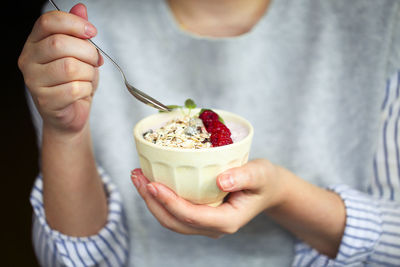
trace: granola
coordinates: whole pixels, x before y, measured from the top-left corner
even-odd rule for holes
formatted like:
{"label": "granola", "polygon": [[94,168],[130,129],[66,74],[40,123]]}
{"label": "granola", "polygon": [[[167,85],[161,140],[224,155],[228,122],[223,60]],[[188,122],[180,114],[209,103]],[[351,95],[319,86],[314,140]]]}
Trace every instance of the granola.
{"label": "granola", "polygon": [[207,131],[201,119],[187,115],[182,118],[177,118],[170,121],[167,124],[160,128],[155,130],[150,129],[143,134],[144,139],[155,144],[170,147],[190,149],[210,148],[212,145],[210,141],[210,135]]}

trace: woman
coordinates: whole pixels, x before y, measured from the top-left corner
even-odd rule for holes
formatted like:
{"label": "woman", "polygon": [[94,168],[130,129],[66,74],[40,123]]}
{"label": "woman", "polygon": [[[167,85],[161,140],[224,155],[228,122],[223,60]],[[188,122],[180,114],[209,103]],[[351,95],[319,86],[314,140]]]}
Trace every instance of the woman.
{"label": "woman", "polygon": [[[41,143],[41,172],[32,191],[31,201],[34,208],[34,244],[40,262],[47,266],[67,265],[72,266],[206,266],[259,266],[396,265],[400,258],[399,169],[399,77],[396,72],[400,69],[400,3],[396,1],[283,1],[210,1],[181,0],[157,1],[104,1],[87,1],[91,19],[88,23],[86,7],[80,4],[74,6],[69,13],[52,11],[40,16],[20,55],[19,64],[32,98],[32,108]],[[254,125],[255,133],[250,162],[243,167],[227,170],[216,179],[221,190],[232,192],[224,204],[217,208],[190,204],[159,183],[150,183],[138,168],[132,171],[131,178],[139,194],[134,193],[127,177],[131,168],[139,166],[130,131],[137,120],[155,111],[134,100],[126,91],[119,73],[85,39],[94,38],[97,43],[114,57],[135,85],[165,103],[178,104],[190,97],[201,106],[228,110],[246,117]]]}

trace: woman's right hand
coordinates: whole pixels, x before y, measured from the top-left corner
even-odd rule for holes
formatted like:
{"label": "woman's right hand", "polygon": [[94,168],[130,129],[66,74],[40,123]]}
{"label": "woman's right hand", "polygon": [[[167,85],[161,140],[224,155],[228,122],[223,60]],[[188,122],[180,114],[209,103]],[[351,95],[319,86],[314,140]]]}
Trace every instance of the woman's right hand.
{"label": "woman's right hand", "polygon": [[98,84],[98,67],[103,64],[103,59],[95,47],[86,40],[93,37],[97,34],[97,30],[87,19],[86,7],[82,4],[77,4],[71,9],[70,13],[55,11],[45,13],[37,20],[25,44],[18,61],[18,65],[23,74],[25,82],[42,117],[44,129],[48,129],[62,134],[77,133],[81,131],[87,123],[93,94]]}

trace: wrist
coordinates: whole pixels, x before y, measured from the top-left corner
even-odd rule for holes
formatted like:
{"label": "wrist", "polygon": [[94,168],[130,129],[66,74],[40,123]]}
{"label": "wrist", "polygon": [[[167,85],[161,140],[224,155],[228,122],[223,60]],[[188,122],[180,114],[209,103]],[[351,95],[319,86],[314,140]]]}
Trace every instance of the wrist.
{"label": "wrist", "polygon": [[257,193],[263,196],[263,205],[262,209],[265,210],[275,209],[280,206],[285,202],[288,195],[289,188],[287,185],[288,173],[292,174],[286,170],[278,165],[276,165],[265,159],[257,159],[252,162],[258,164],[259,168],[258,167],[260,178],[264,181],[262,186],[258,187],[256,190]]}
{"label": "wrist", "polygon": [[93,151],[90,130],[87,123],[79,132],[73,132],[66,133],[45,125],[43,127],[42,153],[41,158],[42,161],[41,168],[43,176],[43,201],[46,213],[46,218],[50,226],[54,229],[68,235],[79,236],[85,236],[94,234],[104,226],[107,216],[107,197],[105,193],[103,184],[99,176]]}
{"label": "wrist", "polygon": [[84,127],[78,131],[67,131],[61,130],[55,127],[44,122],[43,125],[42,129],[42,133],[43,143],[52,142],[50,143],[62,145],[63,144],[69,145],[74,144],[82,144],[82,142],[84,142],[89,139],[90,134],[90,130],[89,123],[86,123]]}
{"label": "wrist", "polygon": [[274,170],[273,179],[275,179],[275,185],[273,191],[273,197],[266,211],[274,211],[278,210],[286,204],[290,196],[293,195],[291,191],[292,187],[288,185],[290,184],[290,182],[293,178],[293,174],[279,165],[273,165]]}
{"label": "wrist", "polygon": [[294,174],[287,170],[279,167],[279,177],[285,189],[281,192],[281,197],[277,199],[277,204],[264,212],[272,219],[291,232],[300,239],[303,240],[321,253],[333,258],[335,257],[343,234],[346,218],[346,213],[344,203],[340,196],[335,193],[312,184],[298,177]]}

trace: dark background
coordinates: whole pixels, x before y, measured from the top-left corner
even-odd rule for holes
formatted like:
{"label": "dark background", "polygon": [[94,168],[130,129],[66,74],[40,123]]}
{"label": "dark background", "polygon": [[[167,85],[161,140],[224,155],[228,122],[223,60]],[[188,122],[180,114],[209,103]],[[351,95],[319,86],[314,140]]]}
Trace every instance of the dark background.
{"label": "dark background", "polygon": [[17,66],[17,60],[26,39],[30,32],[35,21],[40,15],[41,8],[45,0],[11,0],[9,4],[4,3],[2,7],[2,65],[1,70],[2,84],[0,102],[2,119],[1,123],[2,127],[1,133],[2,147],[1,160],[3,185],[2,190],[2,204],[5,209],[2,213],[2,223],[1,246],[2,255],[0,261],[0,266],[38,266],[36,259],[33,252],[31,237],[32,211],[29,201],[30,190],[38,171],[38,153],[35,134],[28,108],[26,104],[23,77]]}

